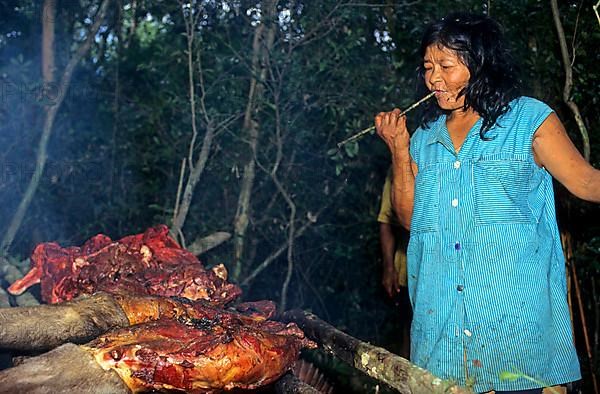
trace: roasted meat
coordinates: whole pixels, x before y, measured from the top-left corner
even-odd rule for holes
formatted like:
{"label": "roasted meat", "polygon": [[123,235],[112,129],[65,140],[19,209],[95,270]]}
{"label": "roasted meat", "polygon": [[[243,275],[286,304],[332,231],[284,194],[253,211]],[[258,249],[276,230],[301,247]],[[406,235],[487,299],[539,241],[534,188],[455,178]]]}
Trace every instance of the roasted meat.
{"label": "roasted meat", "polygon": [[129,294],[167,296],[177,296],[195,300],[204,299],[215,305],[224,305],[241,295],[240,287],[227,282],[227,271],[221,264],[208,271],[194,255],[179,246],[168,234],[168,227],[160,225],[140,234],[125,237],[116,242],[102,234],[94,236],[82,246],[64,248],[55,243],[44,243],[37,246],[31,257],[31,269],[25,277],[11,285],[8,290],[12,294],[18,295],[34,284],[41,282],[42,299],[46,302],[53,303],[70,300],[82,294],[91,294],[97,291],[104,291],[116,294]]}
{"label": "roasted meat", "polygon": [[[227,304],[241,294],[240,288],[227,282],[227,272],[222,265],[207,271],[194,255],[182,248],[169,236],[167,226],[158,226],[143,233],[113,241],[105,235],[97,235],[80,247],[61,248],[57,243],[44,243],[36,247],[31,258],[32,268],[28,274],[8,289],[13,294],[20,294],[33,284],[41,283],[42,300],[49,303],[61,303],[82,295],[94,295],[64,305],[45,307],[57,310],[46,311],[44,315],[58,317],[57,332],[39,337],[50,338],[53,345],[63,339],[82,341],[91,335],[99,337],[80,348],[93,356],[103,369],[115,371],[133,392],[175,390],[193,393],[213,393],[236,388],[253,389],[274,381],[291,368],[303,347],[316,347],[294,323],[284,324],[270,319],[275,313],[275,303],[268,301],[250,302],[227,308]],[[44,348],[43,344],[36,344],[35,349]],[[20,341],[6,340],[6,344]],[[115,319],[104,321],[107,316]]]}
{"label": "roasted meat", "polygon": [[180,390],[191,393],[210,393],[237,388],[254,389],[274,381],[291,368],[302,347],[315,347],[314,343],[306,339],[300,329],[295,325],[266,320],[249,323],[237,318],[235,314],[221,313],[213,311],[199,318],[184,316],[174,319],[163,319],[112,331],[103,335],[83,347],[92,354],[103,369],[115,369],[133,393],[154,390]]}
{"label": "roasted meat", "polygon": [[203,300],[195,301],[180,297],[137,296],[133,295],[112,295],[112,297],[122,310],[129,321],[130,325],[138,324],[161,319],[176,319],[199,320],[203,319],[225,321],[229,322],[235,320],[242,324],[263,324],[275,314],[276,308],[274,302],[266,300],[242,303],[234,307],[226,309],[215,307]]}

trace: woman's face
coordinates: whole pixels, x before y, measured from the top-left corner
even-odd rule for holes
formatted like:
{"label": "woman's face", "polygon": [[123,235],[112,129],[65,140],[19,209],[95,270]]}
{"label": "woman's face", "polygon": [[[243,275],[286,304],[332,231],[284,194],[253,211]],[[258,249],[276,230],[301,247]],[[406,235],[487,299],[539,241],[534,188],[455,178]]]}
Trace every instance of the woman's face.
{"label": "woman's face", "polygon": [[425,72],[424,77],[427,88],[431,91],[435,91],[438,104],[443,110],[452,110],[464,108],[465,95],[459,97],[459,93],[466,87],[470,78],[470,71],[457,55],[455,51],[438,44],[433,44],[427,47],[423,61]]}

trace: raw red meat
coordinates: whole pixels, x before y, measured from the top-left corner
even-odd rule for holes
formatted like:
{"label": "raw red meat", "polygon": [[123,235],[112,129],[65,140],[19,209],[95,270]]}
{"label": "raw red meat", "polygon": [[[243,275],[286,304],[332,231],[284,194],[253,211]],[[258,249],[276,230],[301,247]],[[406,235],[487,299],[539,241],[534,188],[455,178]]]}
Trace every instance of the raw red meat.
{"label": "raw red meat", "polygon": [[22,294],[28,287],[41,282],[42,299],[46,302],[55,303],[70,300],[80,295],[103,291],[118,294],[177,296],[195,300],[204,299],[215,305],[224,305],[241,295],[241,289],[237,286],[227,282],[227,272],[223,264],[207,271],[195,256],[181,247],[168,234],[168,228],[162,224],[139,234],[125,237],[116,242],[102,234],[94,236],[82,246],[64,248],[55,243],[44,243],[37,246],[31,257],[32,268],[26,276],[12,284],[8,289],[11,294]]}

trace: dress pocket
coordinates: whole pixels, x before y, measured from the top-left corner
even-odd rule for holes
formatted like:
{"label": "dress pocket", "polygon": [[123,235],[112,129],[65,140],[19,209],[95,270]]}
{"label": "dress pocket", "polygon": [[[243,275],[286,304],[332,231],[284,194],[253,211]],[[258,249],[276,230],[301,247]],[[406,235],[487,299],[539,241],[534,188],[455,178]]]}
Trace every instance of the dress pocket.
{"label": "dress pocket", "polygon": [[439,223],[440,217],[439,212],[440,190],[440,175],[437,166],[432,165],[419,170],[415,179],[414,207],[411,222],[411,233],[421,233],[426,232],[439,231]]}
{"label": "dress pocket", "polygon": [[503,159],[499,160],[482,160],[474,162],[472,174],[472,184],[475,194],[475,225],[524,223],[535,223],[535,219],[529,204],[530,179],[533,175],[532,164],[526,161],[510,159]]}

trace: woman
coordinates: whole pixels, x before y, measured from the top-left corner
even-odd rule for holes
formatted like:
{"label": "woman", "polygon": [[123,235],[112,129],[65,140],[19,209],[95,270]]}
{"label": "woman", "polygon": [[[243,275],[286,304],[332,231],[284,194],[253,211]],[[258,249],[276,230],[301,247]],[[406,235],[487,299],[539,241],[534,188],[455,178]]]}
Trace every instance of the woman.
{"label": "woman", "polygon": [[[576,150],[560,121],[548,106],[532,98],[519,96],[516,77],[498,25],[488,17],[469,14],[453,14],[429,26],[424,35],[421,47],[423,62],[419,75],[427,89],[435,92],[435,100],[429,101],[421,127],[409,138],[404,117],[398,117],[399,110],[378,114],[375,119],[377,131],[391,151],[393,167],[392,199],[401,223],[412,231],[408,251],[408,283],[414,314],[411,330],[411,359],[417,364],[444,378],[455,379],[464,385],[473,385],[476,392],[542,393],[540,386],[562,384],[580,379],[579,365],[573,342],[566,293],[565,267],[555,213],[552,176],[579,198],[600,203],[600,172],[589,165]],[[539,382],[528,379],[502,380],[501,373],[505,371],[521,373]]]}

